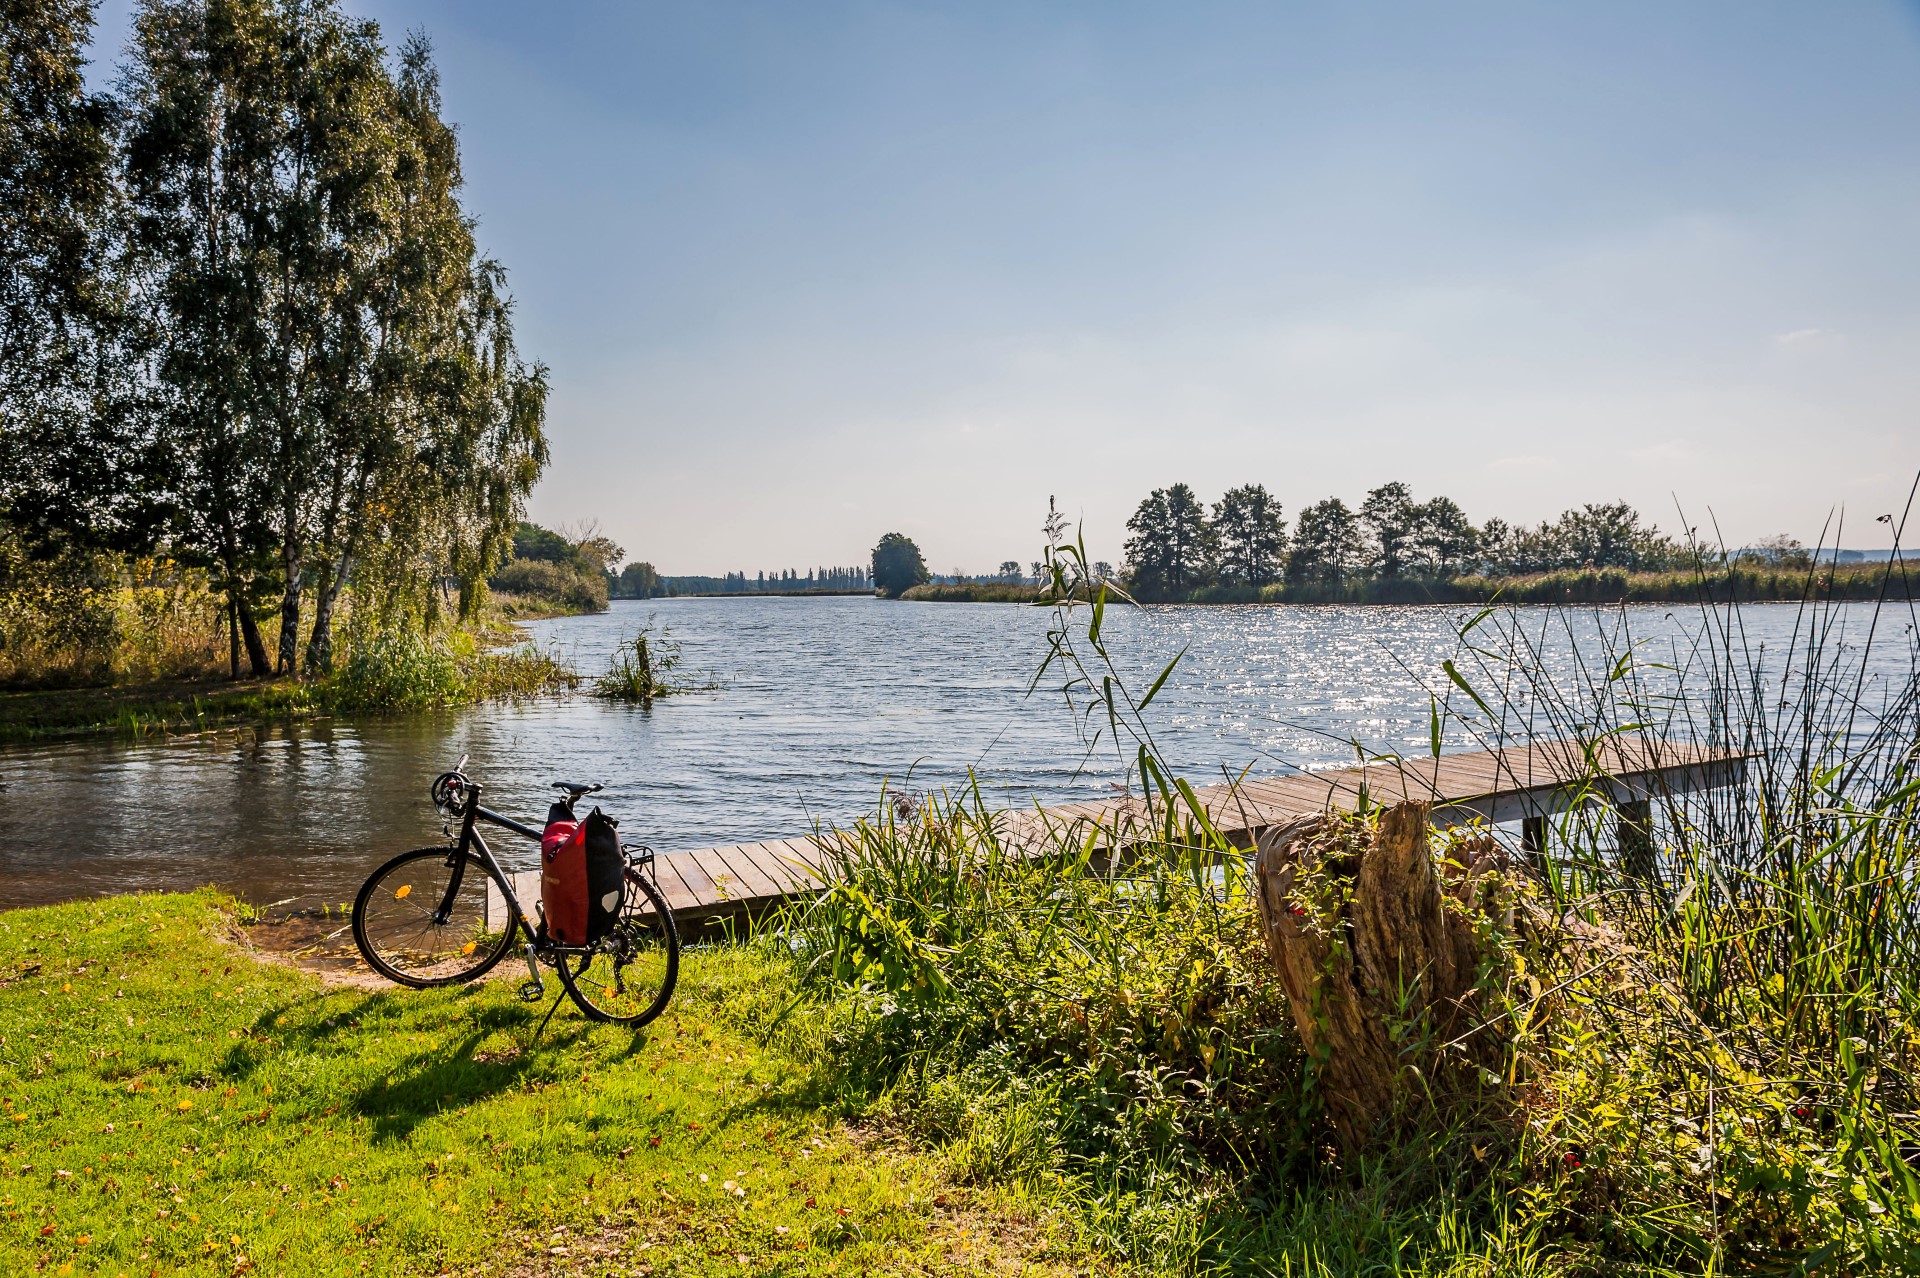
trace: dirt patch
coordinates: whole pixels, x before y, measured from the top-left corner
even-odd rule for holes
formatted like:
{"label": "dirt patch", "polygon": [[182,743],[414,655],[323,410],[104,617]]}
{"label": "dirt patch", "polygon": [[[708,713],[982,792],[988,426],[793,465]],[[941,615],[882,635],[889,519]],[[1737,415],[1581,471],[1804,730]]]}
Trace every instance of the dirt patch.
{"label": "dirt patch", "polygon": [[392,984],[366,966],[353,942],[350,921],[336,913],[324,915],[313,911],[293,911],[262,916],[249,923],[233,922],[227,929],[226,939],[261,960],[316,973],[329,985],[368,989],[390,989]]}

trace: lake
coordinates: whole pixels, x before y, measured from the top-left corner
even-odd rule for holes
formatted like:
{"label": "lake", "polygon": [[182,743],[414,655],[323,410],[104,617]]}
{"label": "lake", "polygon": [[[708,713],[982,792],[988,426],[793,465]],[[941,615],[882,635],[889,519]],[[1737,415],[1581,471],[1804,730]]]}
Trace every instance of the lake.
{"label": "lake", "polygon": [[[356,721],[321,720],[260,730],[161,740],[92,739],[0,748],[0,906],[99,894],[220,884],[258,903],[294,898],[346,902],[371,867],[396,852],[442,839],[426,793],[431,778],[466,752],[489,806],[538,823],[552,779],[604,782],[598,802],[622,820],[623,833],[665,850],[792,836],[872,808],[884,784],[915,791],[964,784],[971,768],[996,803],[1021,804],[1106,796],[1125,773],[1107,742],[1089,758],[1052,678],[1027,695],[1046,650],[1051,611],[1012,605],[903,603],[858,597],[617,600],[606,614],[530,623],[529,636],[591,674],[605,669],[616,645],[650,620],[682,644],[686,666],[719,687],[638,707],[577,696]],[[1196,781],[1220,780],[1222,768],[1268,774],[1352,763],[1356,748],[1419,754],[1429,751],[1429,687],[1446,691],[1442,662],[1455,654],[1467,608],[1277,606],[1108,610],[1105,633],[1140,692],[1174,653],[1187,653],[1148,713],[1164,753]],[[1603,648],[1597,636],[1625,624],[1654,657],[1671,653],[1701,624],[1697,610],[1675,605],[1578,612],[1526,608],[1512,615],[1540,636],[1548,668],[1570,679]],[[1799,611],[1793,605],[1749,605],[1738,611],[1747,646],[1776,653],[1791,644]],[[1874,676],[1903,676],[1913,638],[1903,605],[1899,618],[1881,617]],[[1872,608],[1847,604],[1831,614],[1854,640],[1865,637]],[[510,865],[532,865],[531,844],[503,848]],[[1456,729],[1445,748],[1477,748]]]}

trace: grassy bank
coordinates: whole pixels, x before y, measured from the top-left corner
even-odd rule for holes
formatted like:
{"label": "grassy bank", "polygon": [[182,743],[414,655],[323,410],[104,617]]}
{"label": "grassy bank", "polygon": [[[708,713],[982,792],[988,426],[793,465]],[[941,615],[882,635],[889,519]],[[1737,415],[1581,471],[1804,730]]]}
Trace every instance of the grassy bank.
{"label": "grassy bank", "polygon": [[326,987],[312,974],[257,960],[228,940],[233,916],[216,896],[122,898],[0,914],[0,1146],[0,1269],[17,1274],[617,1274],[998,1272],[1046,1254],[1042,1236],[1014,1198],[952,1184],[942,1165],[872,1127],[848,1126],[847,1108],[808,1065],[811,1019],[764,1033],[793,991],[792,972],[766,951],[730,949],[692,951],[672,1010],[644,1034],[588,1024],[566,1007],[534,1041],[543,1008],[518,1003],[509,981],[435,992]]}
{"label": "grassy bank", "polygon": [[23,740],[94,733],[158,735],[206,731],[235,725],[281,721],[326,714],[364,714],[454,706],[483,700],[542,695],[573,689],[580,679],[567,665],[528,644],[502,648],[486,646],[486,638],[472,632],[457,632],[430,640],[406,633],[384,636],[349,648],[334,672],[323,678],[229,681],[217,675],[190,680],[0,691],[0,740]]}
{"label": "grassy bank", "polygon": [[1031,603],[1043,597],[1039,586],[1016,583],[988,582],[986,583],[926,584],[909,588],[900,597],[907,600],[937,602],[954,602]]}

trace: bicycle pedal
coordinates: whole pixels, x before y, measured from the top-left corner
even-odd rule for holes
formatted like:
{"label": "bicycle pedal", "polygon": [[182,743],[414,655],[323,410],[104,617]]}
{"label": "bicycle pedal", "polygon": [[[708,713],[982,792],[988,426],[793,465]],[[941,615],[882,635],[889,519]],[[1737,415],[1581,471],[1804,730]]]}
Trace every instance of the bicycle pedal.
{"label": "bicycle pedal", "polygon": [[527,1002],[537,1002],[543,999],[545,993],[544,984],[530,981],[521,984],[518,991],[520,999]]}

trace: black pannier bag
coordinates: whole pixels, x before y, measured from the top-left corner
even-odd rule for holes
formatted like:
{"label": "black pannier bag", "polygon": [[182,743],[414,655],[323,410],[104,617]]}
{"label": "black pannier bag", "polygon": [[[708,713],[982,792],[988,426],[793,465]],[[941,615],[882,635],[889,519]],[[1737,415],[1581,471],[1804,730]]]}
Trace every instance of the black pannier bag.
{"label": "black pannier bag", "polygon": [[606,815],[597,806],[584,821],[588,910],[587,917],[587,942],[592,943],[611,935],[624,903],[626,859],[619,840],[617,820]]}

